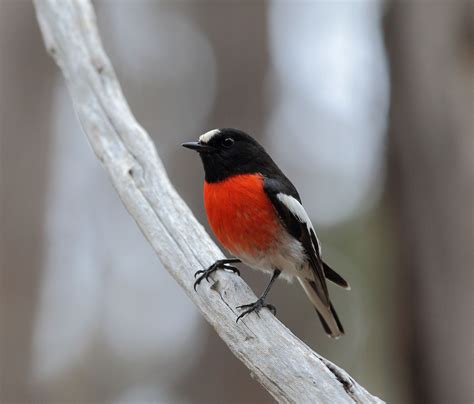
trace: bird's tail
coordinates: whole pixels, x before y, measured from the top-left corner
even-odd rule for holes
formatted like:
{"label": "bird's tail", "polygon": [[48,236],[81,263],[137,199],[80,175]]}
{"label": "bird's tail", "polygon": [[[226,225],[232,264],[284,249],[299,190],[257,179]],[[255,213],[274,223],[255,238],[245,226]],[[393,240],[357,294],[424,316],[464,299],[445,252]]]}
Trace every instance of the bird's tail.
{"label": "bird's tail", "polygon": [[299,281],[313,305],[316,310],[325,331],[330,337],[334,338],[338,338],[344,334],[344,329],[331,302],[328,308],[321,300],[316,290],[316,286],[314,282],[306,279],[298,278]]}

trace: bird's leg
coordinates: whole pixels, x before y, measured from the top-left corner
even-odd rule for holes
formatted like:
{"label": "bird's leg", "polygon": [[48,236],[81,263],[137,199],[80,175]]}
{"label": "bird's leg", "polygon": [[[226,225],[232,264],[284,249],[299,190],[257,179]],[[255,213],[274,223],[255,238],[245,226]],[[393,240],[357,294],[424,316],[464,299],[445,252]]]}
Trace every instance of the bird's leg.
{"label": "bird's leg", "polygon": [[203,279],[209,280],[209,276],[214,272],[219,269],[223,269],[231,271],[236,274],[240,276],[240,271],[235,267],[228,264],[239,263],[242,261],[237,258],[233,258],[229,259],[224,259],[218,260],[207,269],[205,270],[200,270],[196,272],[194,276],[196,277],[199,275],[194,284],[194,291]]}
{"label": "bird's leg", "polygon": [[239,309],[248,309],[242,313],[237,317],[236,322],[237,322],[246,315],[254,311],[258,314],[261,309],[265,307],[269,309],[276,316],[276,309],[273,305],[269,304],[265,304],[265,299],[272,286],[274,282],[278,277],[282,271],[275,269],[273,273],[272,277],[269,283],[260,298],[256,302],[249,304],[243,305],[236,307]]}

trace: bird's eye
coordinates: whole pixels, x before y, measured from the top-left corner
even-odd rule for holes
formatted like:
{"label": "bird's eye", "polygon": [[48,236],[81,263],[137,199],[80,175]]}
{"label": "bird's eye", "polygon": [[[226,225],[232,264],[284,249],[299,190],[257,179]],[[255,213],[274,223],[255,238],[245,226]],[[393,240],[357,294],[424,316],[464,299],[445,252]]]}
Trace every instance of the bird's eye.
{"label": "bird's eye", "polygon": [[234,142],[234,139],[230,138],[225,138],[222,142],[222,144],[225,148],[229,148],[233,146]]}

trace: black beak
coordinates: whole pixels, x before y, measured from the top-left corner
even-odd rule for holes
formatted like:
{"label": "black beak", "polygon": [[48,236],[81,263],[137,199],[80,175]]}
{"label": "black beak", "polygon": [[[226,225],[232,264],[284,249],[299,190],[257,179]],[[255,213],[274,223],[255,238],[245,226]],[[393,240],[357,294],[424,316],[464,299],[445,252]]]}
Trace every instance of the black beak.
{"label": "black beak", "polygon": [[189,149],[194,150],[200,153],[208,153],[216,150],[215,149],[215,148],[211,146],[198,142],[186,142],[188,143],[183,143],[182,146]]}

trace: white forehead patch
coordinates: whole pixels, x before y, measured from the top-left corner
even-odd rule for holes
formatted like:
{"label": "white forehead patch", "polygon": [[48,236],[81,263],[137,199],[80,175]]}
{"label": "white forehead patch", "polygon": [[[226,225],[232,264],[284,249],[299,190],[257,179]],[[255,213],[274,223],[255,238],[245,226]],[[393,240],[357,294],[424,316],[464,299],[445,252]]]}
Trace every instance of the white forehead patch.
{"label": "white forehead patch", "polygon": [[212,130],[207,132],[199,137],[199,142],[204,143],[208,143],[212,138],[214,136],[220,133],[220,130],[218,129],[214,129]]}

